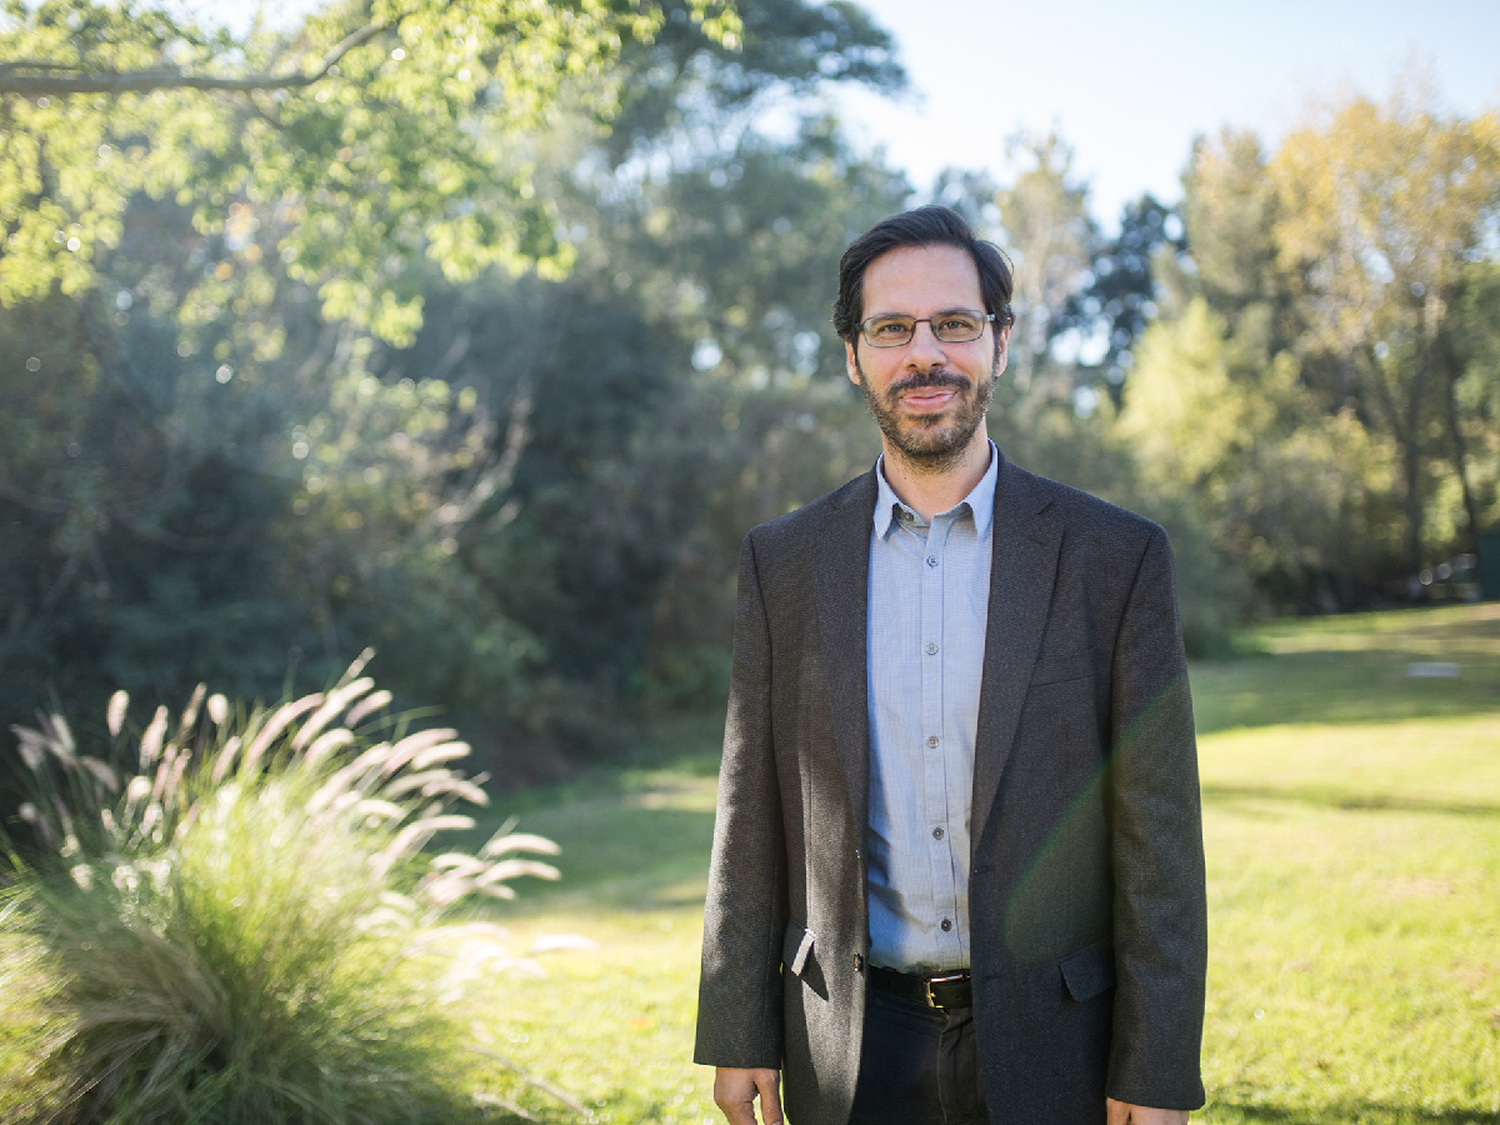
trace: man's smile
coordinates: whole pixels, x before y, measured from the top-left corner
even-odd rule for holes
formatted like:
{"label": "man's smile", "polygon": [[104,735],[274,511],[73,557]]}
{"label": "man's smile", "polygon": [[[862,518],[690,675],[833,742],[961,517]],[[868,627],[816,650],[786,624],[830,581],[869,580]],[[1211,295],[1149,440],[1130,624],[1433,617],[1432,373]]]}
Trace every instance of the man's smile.
{"label": "man's smile", "polygon": [[904,393],[901,397],[903,404],[918,414],[926,414],[939,413],[956,397],[957,391],[949,387],[920,387]]}
{"label": "man's smile", "polygon": [[954,401],[967,395],[972,390],[969,382],[960,375],[939,370],[912,374],[894,384],[887,390],[887,398],[893,410],[898,405],[916,416],[938,415],[945,411]]}

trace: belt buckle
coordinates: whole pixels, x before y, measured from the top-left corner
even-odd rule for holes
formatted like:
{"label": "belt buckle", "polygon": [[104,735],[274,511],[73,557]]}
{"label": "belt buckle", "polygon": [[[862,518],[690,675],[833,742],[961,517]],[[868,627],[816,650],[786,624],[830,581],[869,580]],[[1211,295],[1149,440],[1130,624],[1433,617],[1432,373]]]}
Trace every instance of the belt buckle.
{"label": "belt buckle", "polygon": [[933,993],[933,986],[955,983],[962,983],[968,974],[958,973],[928,978],[924,978],[924,989],[927,1006],[935,1009],[941,1007],[937,1002]]}

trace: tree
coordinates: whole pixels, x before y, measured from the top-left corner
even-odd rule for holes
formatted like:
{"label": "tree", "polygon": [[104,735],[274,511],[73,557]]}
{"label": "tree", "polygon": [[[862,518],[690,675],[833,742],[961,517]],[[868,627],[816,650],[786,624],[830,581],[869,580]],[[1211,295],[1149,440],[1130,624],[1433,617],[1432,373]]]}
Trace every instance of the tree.
{"label": "tree", "polygon": [[[1215,311],[1224,316],[1231,334],[1254,323],[1261,331],[1284,328],[1272,314],[1286,302],[1286,287],[1276,264],[1275,226],[1281,203],[1267,169],[1268,158],[1256,133],[1225,128],[1214,138],[1197,138],[1183,177],[1184,195],[1181,208],[1189,256],[1185,262],[1169,263],[1163,277],[1170,311],[1180,312],[1193,295],[1201,295]],[[1287,345],[1297,330],[1266,334],[1256,346],[1270,354]]]}
{"label": "tree", "polygon": [[1449,314],[1452,353],[1448,369],[1460,372],[1453,386],[1451,405],[1457,415],[1449,422],[1457,441],[1456,455],[1464,458],[1467,481],[1480,530],[1493,529],[1500,520],[1500,264],[1489,260],[1468,266],[1461,277],[1458,294]]}
{"label": "tree", "polygon": [[[73,295],[91,286],[100,254],[119,243],[124,204],[139,191],[190,206],[196,227],[253,253],[222,258],[217,266],[251,271],[262,254],[278,257],[290,277],[317,288],[328,317],[354,317],[390,340],[408,340],[420,319],[420,297],[410,265],[430,256],[451,279],[471,277],[490,265],[565,269],[572,251],[556,231],[556,210],[534,188],[525,134],[545,123],[563,92],[592,112],[608,115],[615,102],[611,69],[625,37],[648,38],[661,26],[662,9],[650,1],[613,5],[576,0],[553,3],[351,0],[318,10],[290,34],[255,30],[242,40],[174,17],[168,10],[74,0],[6,1],[0,54],[0,303],[42,297],[54,283]],[[682,10],[727,47],[736,42],[738,20],[715,0],[692,0]],[[254,237],[263,225],[275,238]]]}
{"label": "tree", "polygon": [[1394,525],[1382,498],[1388,489],[1389,462],[1350,411],[1329,415],[1300,381],[1298,365],[1288,350],[1269,358],[1235,338],[1226,321],[1199,295],[1177,317],[1152,324],[1139,345],[1115,435],[1130,447],[1146,502],[1193,509],[1205,525],[1213,547],[1255,581],[1263,598],[1277,607],[1326,610],[1358,602],[1389,545],[1381,533]]}
{"label": "tree", "polygon": [[[1080,360],[1103,375],[1102,382],[1118,408],[1126,375],[1134,360],[1132,346],[1156,314],[1158,290],[1155,261],[1159,258],[1171,260],[1185,251],[1181,222],[1172,211],[1147,194],[1124,206],[1119,233],[1114,239],[1101,240],[1093,253],[1087,285],[1067,300],[1057,322],[1061,332],[1076,334]],[[1084,360],[1085,347],[1097,353],[1091,360]]]}
{"label": "tree", "polygon": [[767,100],[793,104],[829,82],[856,82],[882,93],[894,94],[904,87],[905,74],[896,63],[893,39],[860,6],[844,1],[806,4],[805,0],[756,0],[736,6],[740,33],[731,39],[710,33],[710,25],[695,18],[690,0],[663,0],[664,20],[654,37],[629,41],[622,48],[622,66],[631,76],[619,89],[619,108],[603,141],[604,156],[612,169],[649,152],[664,152],[668,138],[686,142],[686,151],[697,154],[732,148]]}
{"label": "tree", "polygon": [[[1055,133],[1041,138],[1013,137],[1008,146],[1012,161],[1024,166],[1014,184],[995,193],[1003,245],[1013,260],[1015,288],[1013,302],[1016,319],[1009,345],[1012,379],[1023,393],[1036,384],[1040,393],[1048,393],[1049,371],[1057,372],[1049,349],[1060,332],[1068,301],[1088,283],[1090,266],[1100,237],[1087,208],[1087,186],[1071,181],[1072,151]],[[1049,388],[1067,398],[1073,387]]]}
{"label": "tree", "polygon": [[1455,398],[1461,377],[1448,338],[1451,313],[1469,266],[1492,250],[1493,231],[1500,218],[1500,113],[1465,119],[1442,117],[1419,90],[1398,93],[1383,107],[1361,97],[1327,109],[1320,118],[1289,135],[1267,169],[1279,198],[1275,230],[1278,260],[1310,330],[1307,350],[1329,370],[1341,401],[1350,403],[1363,421],[1389,437],[1399,452],[1408,574],[1424,566],[1430,501],[1436,480],[1452,472],[1462,497],[1469,546],[1478,532],[1479,516],[1467,464],[1467,442]]}

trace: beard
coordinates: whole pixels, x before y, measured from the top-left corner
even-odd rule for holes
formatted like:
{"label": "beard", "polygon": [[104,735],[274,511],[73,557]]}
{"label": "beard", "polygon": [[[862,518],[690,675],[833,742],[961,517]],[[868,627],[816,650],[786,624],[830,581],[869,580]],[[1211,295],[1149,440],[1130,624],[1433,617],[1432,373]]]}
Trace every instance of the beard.
{"label": "beard", "polygon": [[[962,376],[939,371],[914,374],[890,384],[882,395],[877,395],[857,361],[861,387],[867,406],[891,448],[897,451],[915,470],[932,473],[942,472],[958,464],[985,416],[992,399],[1000,367],[998,355],[989,376],[973,384]],[[900,399],[905,391],[927,387],[952,388],[956,393],[947,415],[933,414],[903,416]]]}

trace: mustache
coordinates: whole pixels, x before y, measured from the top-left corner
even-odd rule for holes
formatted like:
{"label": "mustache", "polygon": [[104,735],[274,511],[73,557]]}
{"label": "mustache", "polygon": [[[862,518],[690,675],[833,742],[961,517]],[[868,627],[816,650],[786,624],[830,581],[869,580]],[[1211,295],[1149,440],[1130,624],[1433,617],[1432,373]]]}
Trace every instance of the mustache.
{"label": "mustache", "polygon": [[970,389],[970,382],[962,376],[941,371],[915,373],[890,385],[887,389],[887,397],[895,397],[909,390],[933,388],[948,388],[960,391]]}

